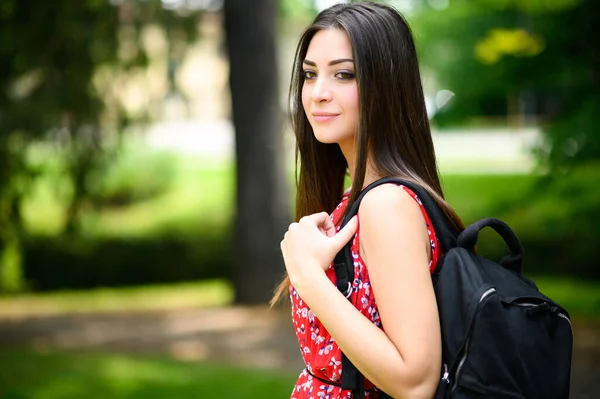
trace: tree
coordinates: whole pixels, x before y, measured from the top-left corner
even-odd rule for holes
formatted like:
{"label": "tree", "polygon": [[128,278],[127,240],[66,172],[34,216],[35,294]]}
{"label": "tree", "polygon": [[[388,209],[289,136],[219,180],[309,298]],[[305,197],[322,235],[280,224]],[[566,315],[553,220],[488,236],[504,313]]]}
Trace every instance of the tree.
{"label": "tree", "polygon": [[581,162],[600,159],[600,137],[595,128],[600,121],[597,110],[600,105],[600,56],[594,45],[589,44],[588,38],[597,36],[600,32],[600,2],[593,0],[557,0],[552,2],[541,0],[452,0],[447,8],[438,11],[424,6],[413,21],[423,64],[434,73],[440,86],[456,93],[452,106],[435,117],[437,123],[463,123],[473,116],[505,115],[515,113],[537,116],[545,132],[545,142],[538,152],[540,162],[550,170],[559,170]]}
{"label": "tree", "polygon": [[[160,0],[143,1],[133,0],[91,0],[87,1],[3,0],[0,6],[0,116],[0,291],[17,291],[24,286],[20,265],[20,244],[22,232],[20,212],[21,201],[34,180],[48,163],[48,154],[68,178],[71,188],[65,219],[65,234],[76,234],[80,213],[90,189],[90,174],[106,165],[107,153],[114,148],[122,131],[129,123],[144,120],[145,113],[129,111],[119,93],[130,74],[147,66],[148,54],[141,38],[146,26],[159,26],[166,32],[171,44],[177,48],[197,37],[197,10],[166,10]],[[33,143],[44,143],[53,149],[42,156],[32,157],[31,148]]]}
{"label": "tree", "polygon": [[233,280],[237,303],[264,303],[269,300],[277,283],[283,276],[283,264],[279,246],[290,219],[289,202],[286,187],[286,168],[281,144],[282,118],[279,97],[275,37],[277,6],[277,0],[226,0],[224,5],[227,45],[230,63],[230,84],[236,147],[236,207],[235,236],[232,250],[233,262]]}

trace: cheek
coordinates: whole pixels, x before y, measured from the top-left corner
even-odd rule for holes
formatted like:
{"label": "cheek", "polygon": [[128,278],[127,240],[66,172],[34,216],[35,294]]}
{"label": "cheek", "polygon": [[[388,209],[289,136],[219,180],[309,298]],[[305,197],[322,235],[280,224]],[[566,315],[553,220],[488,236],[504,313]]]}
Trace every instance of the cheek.
{"label": "cheek", "polygon": [[305,112],[310,109],[309,108],[311,100],[311,94],[309,89],[304,85],[302,89],[301,96],[302,104],[304,108]]}
{"label": "cheek", "polygon": [[347,114],[357,120],[359,113],[359,99],[357,87],[353,86],[348,88],[345,92],[343,97],[345,100],[345,109]]}

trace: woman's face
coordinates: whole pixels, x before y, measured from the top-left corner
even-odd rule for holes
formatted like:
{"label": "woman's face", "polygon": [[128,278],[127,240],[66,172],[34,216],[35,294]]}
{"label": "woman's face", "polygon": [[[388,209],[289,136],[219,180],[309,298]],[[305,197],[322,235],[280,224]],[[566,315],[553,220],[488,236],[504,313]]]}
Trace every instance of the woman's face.
{"label": "woman's face", "polygon": [[325,29],[317,32],[313,37],[308,47],[306,57],[303,61],[304,81],[302,92],[302,104],[307,117],[312,127],[317,140],[327,144],[338,143],[342,151],[353,148],[354,140],[358,130],[359,110],[358,92],[351,44],[347,34],[343,30],[333,29]]}

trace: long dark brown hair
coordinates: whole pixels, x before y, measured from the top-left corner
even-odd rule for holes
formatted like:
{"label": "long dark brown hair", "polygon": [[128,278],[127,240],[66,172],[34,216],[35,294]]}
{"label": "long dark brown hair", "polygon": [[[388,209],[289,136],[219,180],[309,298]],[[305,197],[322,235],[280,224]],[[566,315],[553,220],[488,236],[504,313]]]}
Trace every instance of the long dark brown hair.
{"label": "long dark brown hair", "polygon": [[[411,30],[402,15],[392,7],[376,3],[363,2],[335,5],[321,12],[301,36],[296,52],[289,94],[291,124],[296,136],[296,167],[297,171],[296,218],[323,211],[333,212],[343,194],[347,163],[338,145],[321,143],[315,137],[302,105],[302,89],[304,80],[302,64],[311,40],[317,31],[328,29],[338,29],[346,32],[352,45],[359,97],[359,123],[356,141],[357,152],[349,204],[355,200],[363,187],[368,158],[371,154],[371,166],[380,177],[394,176],[413,181],[428,191],[439,205],[455,229],[461,231],[464,227],[462,221],[445,200],[440,182],[429,122],[427,115],[417,56]],[[271,303],[275,303],[290,287],[287,276],[277,289]]]}

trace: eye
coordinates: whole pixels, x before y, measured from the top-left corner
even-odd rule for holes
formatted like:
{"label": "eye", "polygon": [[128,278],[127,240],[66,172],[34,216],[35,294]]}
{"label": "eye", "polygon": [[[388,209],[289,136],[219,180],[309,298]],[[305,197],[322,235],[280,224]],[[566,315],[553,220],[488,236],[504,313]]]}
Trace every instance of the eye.
{"label": "eye", "polygon": [[303,76],[305,80],[311,80],[315,78],[317,76],[315,72],[311,70],[304,70],[303,72]]}
{"label": "eye", "polygon": [[336,78],[343,80],[350,80],[354,78],[355,76],[355,74],[349,71],[340,71],[335,74]]}

